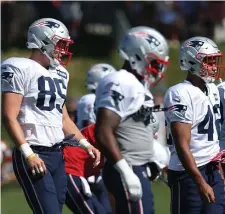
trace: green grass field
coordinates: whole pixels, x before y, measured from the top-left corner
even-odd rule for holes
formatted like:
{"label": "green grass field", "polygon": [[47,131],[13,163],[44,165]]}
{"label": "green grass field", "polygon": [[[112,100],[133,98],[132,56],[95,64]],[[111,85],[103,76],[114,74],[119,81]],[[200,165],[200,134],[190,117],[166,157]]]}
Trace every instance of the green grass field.
{"label": "green grass field", "polygon": [[[1,200],[2,214],[31,214],[31,211],[26,202],[22,191],[19,185],[15,184],[11,185],[9,185],[2,189],[1,198]],[[154,191],[155,206],[155,210],[156,210],[155,214],[169,214],[169,189],[165,184],[161,182],[157,182],[152,185],[153,193]],[[63,209],[63,214],[70,214],[72,213],[65,205]]]}
{"label": "green grass field", "polygon": [[[68,96],[80,96],[89,91],[85,90],[84,82],[85,78],[85,74],[88,68],[93,64],[102,62],[112,64],[115,68],[120,69],[123,63],[119,57],[116,52],[112,52],[111,57],[99,60],[91,58],[74,58],[67,68],[70,73],[70,81],[68,91]],[[23,195],[22,191],[18,185],[7,185],[2,191],[1,200],[2,200],[1,204],[2,214],[30,214],[31,211],[26,203],[25,199]],[[155,206],[156,214],[169,214],[169,189],[164,183],[158,182],[153,185],[153,189],[155,201]],[[170,48],[170,58],[171,60],[170,65],[166,73],[166,76],[164,81],[166,88],[184,79],[186,74],[180,70],[178,64],[178,50],[175,48]],[[26,51],[12,50],[6,53],[2,56],[2,60],[13,56],[24,57],[28,57],[29,53]],[[1,133],[3,139],[9,139],[7,134],[3,126],[2,127]],[[64,206],[63,213],[66,214],[72,213]],[[225,44],[219,46],[224,53],[225,51]]]}

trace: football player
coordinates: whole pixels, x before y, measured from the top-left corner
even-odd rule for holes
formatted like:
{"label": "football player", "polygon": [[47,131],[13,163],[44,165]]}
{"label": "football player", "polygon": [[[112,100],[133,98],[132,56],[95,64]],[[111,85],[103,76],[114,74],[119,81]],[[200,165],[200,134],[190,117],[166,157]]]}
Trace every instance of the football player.
{"label": "football player", "polygon": [[100,63],[101,64],[96,64],[90,67],[87,73],[86,78],[86,86],[92,93],[87,94],[81,97],[78,102],[77,107],[77,125],[79,129],[81,129],[91,124],[95,124],[96,117],[94,112],[95,92],[96,89],[101,78],[102,78],[110,73],[115,72],[115,68],[108,64]]}
{"label": "football player", "polygon": [[128,31],[125,37],[122,41],[119,50],[120,54],[125,61],[123,68],[119,71],[108,75],[99,81],[99,85],[96,91],[96,99],[95,108],[97,112],[96,127],[95,135],[97,140],[97,144],[107,160],[103,169],[103,179],[108,190],[114,196],[115,200],[116,213],[154,213],[153,197],[147,174],[147,168],[150,158],[154,157],[153,146],[153,129],[149,119],[152,117],[151,106],[153,103],[152,96],[146,93],[143,82],[147,81],[153,86],[162,79],[165,69],[168,64],[168,45],[166,40],[157,30],[147,27],[136,27]]}
{"label": "football player", "polygon": [[[108,214],[112,212],[111,209],[106,188],[102,180],[100,171],[94,174],[90,174],[91,177],[83,176],[84,173],[77,173],[78,170],[71,170],[71,168],[79,168],[79,171],[90,171],[90,162],[84,157],[84,153],[81,149],[72,147],[66,147],[64,150],[64,154],[66,165],[66,170],[69,175],[68,178],[68,191],[66,203],[69,208],[75,213],[79,213],[81,209],[83,213],[87,213],[91,211],[94,213],[108,213]],[[82,96],[78,102],[77,107],[77,125],[84,133],[88,133],[89,139],[91,139],[91,142],[95,142],[93,130],[92,128],[95,123],[95,119],[96,119],[94,111],[95,91],[98,85],[99,80],[105,76],[111,73],[117,71],[111,65],[102,63],[100,64],[96,64],[90,67],[87,73],[86,80],[86,87],[93,92],[92,93]],[[87,198],[81,184],[82,182],[86,182],[86,186],[90,184],[90,189],[93,194]],[[82,198],[83,202],[79,204],[79,200]],[[84,167],[78,167],[82,165]],[[85,180],[87,179],[89,183]],[[79,192],[76,190],[79,189]]]}
{"label": "football player", "polygon": [[[220,134],[219,138],[220,142],[220,149],[222,153],[222,158],[225,158],[224,151],[225,153],[225,80],[223,83],[221,80],[221,83],[217,85],[219,91],[220,97],[220,111],[221,113]],[[225,163],[223,160],[222,165],[222,167],[224,175],[225,175]]]}
{"label": "football player", "polygon": [[[67,189],[66,204],[72,212],[78,214],[87,213],[104,214],[108,214],[112,213],[107,195],[107,192],[105,188],[105,194],[100,190],[103,197],[105,196],[105,199],[99,201],[98,195],[93,192],[88,183],[86,178],[93,176],[98,176],[104,164],[104,158],[105,157],[101,156],[101,163],[97,167],[93,168],[93,159],[89,157],[87,153],[82,149],[76,146],[74,147],[69,146],[65,146],[63,151],[65,162],[65,169],[68,176],[68,184]],[[93,145],[97,144],[96,143],[94,135],[95,124],[90,124],[92,125],[87,126],[80,131],[86,139]],[[101,203],[107,200],[109,206],[103,206],[107,203]],[[97,184],[101,181],[98,178]]]}
{"label": "football player", "polygon": [[219,91],[220,97],[220,105],[221,119],[221,123],[220,140],[220,144],[221,150],[225,150],[225,81],[223,82],[222,82],[218,85],[217,86]]}
{"label": "football player", "polygon": [[27,48],[32,50],[30,58],[19,58],[15,57],[7,59],[2,63],[1,68],[2,100],[3,104],[2,109],[5,124],[15,144],[15,148],[13,151],[13,165],[15,174],[24,192],[27,202],[34,213],[60,214],[65,200],[67,185],[67,179],[64,166],[62,147],[62,143],[65,136],[75,136],[72,140],[76,140],[81,147],[87,151],[89,155],[95,159],[94,165],[99,164],[100,156],[99,151],[92,146],[83,136],[73,122],[69,117],[64,103],[65,103],[69,74],[64,66],[70,61],[72,54],[69,50],[69,46],[74,42],[70,39],[69,33],[65,25],[60,21],[50,18],[46,18],[38,20],[31,24],[28,30]]}
{"label": "football player", "polygon": [[220,120],[220,99],[218,90],[215,84],[208,84],[219,78],[225,67],[222,64],[222,54],[215,43],[211,39],[204,37],[193,37],[183,42],[180,48],[179,57],[180,69],[187,72],[187,77],[184,81],[169,88],[164,98],[164,104],[167,109],[165,113],[167,128],[167,136],[171,151],[171,155],[168,173],[168,180],[171,190],[171,214],[214,213],[220,214],[224,213],[225,204],[224,183],[218,169],[218,161],[211,161],[220,152],[218,137],[218,123]]}

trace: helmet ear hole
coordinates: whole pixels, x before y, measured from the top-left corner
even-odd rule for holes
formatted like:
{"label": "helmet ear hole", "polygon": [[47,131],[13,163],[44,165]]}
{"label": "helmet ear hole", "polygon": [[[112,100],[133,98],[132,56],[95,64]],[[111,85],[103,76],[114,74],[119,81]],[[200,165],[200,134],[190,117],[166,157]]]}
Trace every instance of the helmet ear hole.
{"label": "helmet ear hole", "polygon": [[136,54],[137,55],[135,55],[137,60],[140,61],[142,61],[140,56]]}
{"label": "helmet ear hole", "polygon": [[196,63],[192,61],[189,61],[189,62],[191,65],[195,65]]}
{"label": "helmet ear hole", "polygon": [[44,40],[41,41],[46,45],[48,45],[48,42]]}

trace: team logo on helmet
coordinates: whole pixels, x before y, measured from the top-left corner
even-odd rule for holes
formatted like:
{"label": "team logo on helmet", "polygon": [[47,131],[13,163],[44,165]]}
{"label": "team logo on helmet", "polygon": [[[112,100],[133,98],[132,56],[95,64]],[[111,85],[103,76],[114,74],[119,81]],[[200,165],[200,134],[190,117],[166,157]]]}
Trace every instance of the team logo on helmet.
{"label": "team logo on helmet", "polygon": [[197,51],[203,46],[204,42],[202,41],[188,41],[186,44],[187,48],[189,46],[190,47],[194,47]]}
{"label": "team logo on helmet", "polygon": [[60,26],[61,25],[57,23],[52,21],[43,21],[41,22],[40,22],[34,25],[35,26],[46,26],[50,28],[59,28]]}
{"label": "team logo on helmet", "polygon": [[154,44],[155,46],[159,46],[161,44],[159,40],[154,37],[150,35],[149,34],[148,32],[140,31],[136,32],[133,32],[130,34],[138,37],[140,37],[147,40],[150,44]]}

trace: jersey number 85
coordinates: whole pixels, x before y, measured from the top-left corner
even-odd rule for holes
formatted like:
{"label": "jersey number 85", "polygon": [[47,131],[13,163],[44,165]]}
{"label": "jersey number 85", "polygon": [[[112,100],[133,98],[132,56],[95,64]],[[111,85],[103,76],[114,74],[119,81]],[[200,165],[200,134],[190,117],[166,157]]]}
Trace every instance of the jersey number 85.
{"label": "jersey number 85", "polygon": [[[39,109],[47,111],[52,111],[55,107],[61,114],[62,112],[62,108],[64,104],[66,97],[66,96],[67,95],[63,94],[62,89],[66,89],[66,87],[63,80],[61,79],[54,78],[41,76],[41,77],[38,78],[38,88],[40,92],[38,94],[37,104],[36,105]],[[56,91],[60,97],[61,97],[63,101],[62,104],[55,104],[56,98]],[[45,83],[47,82],[49,86],[49,89],[46,89]],[[47,107],[46,105],[45,105],[47,100],[49,100]]]}

